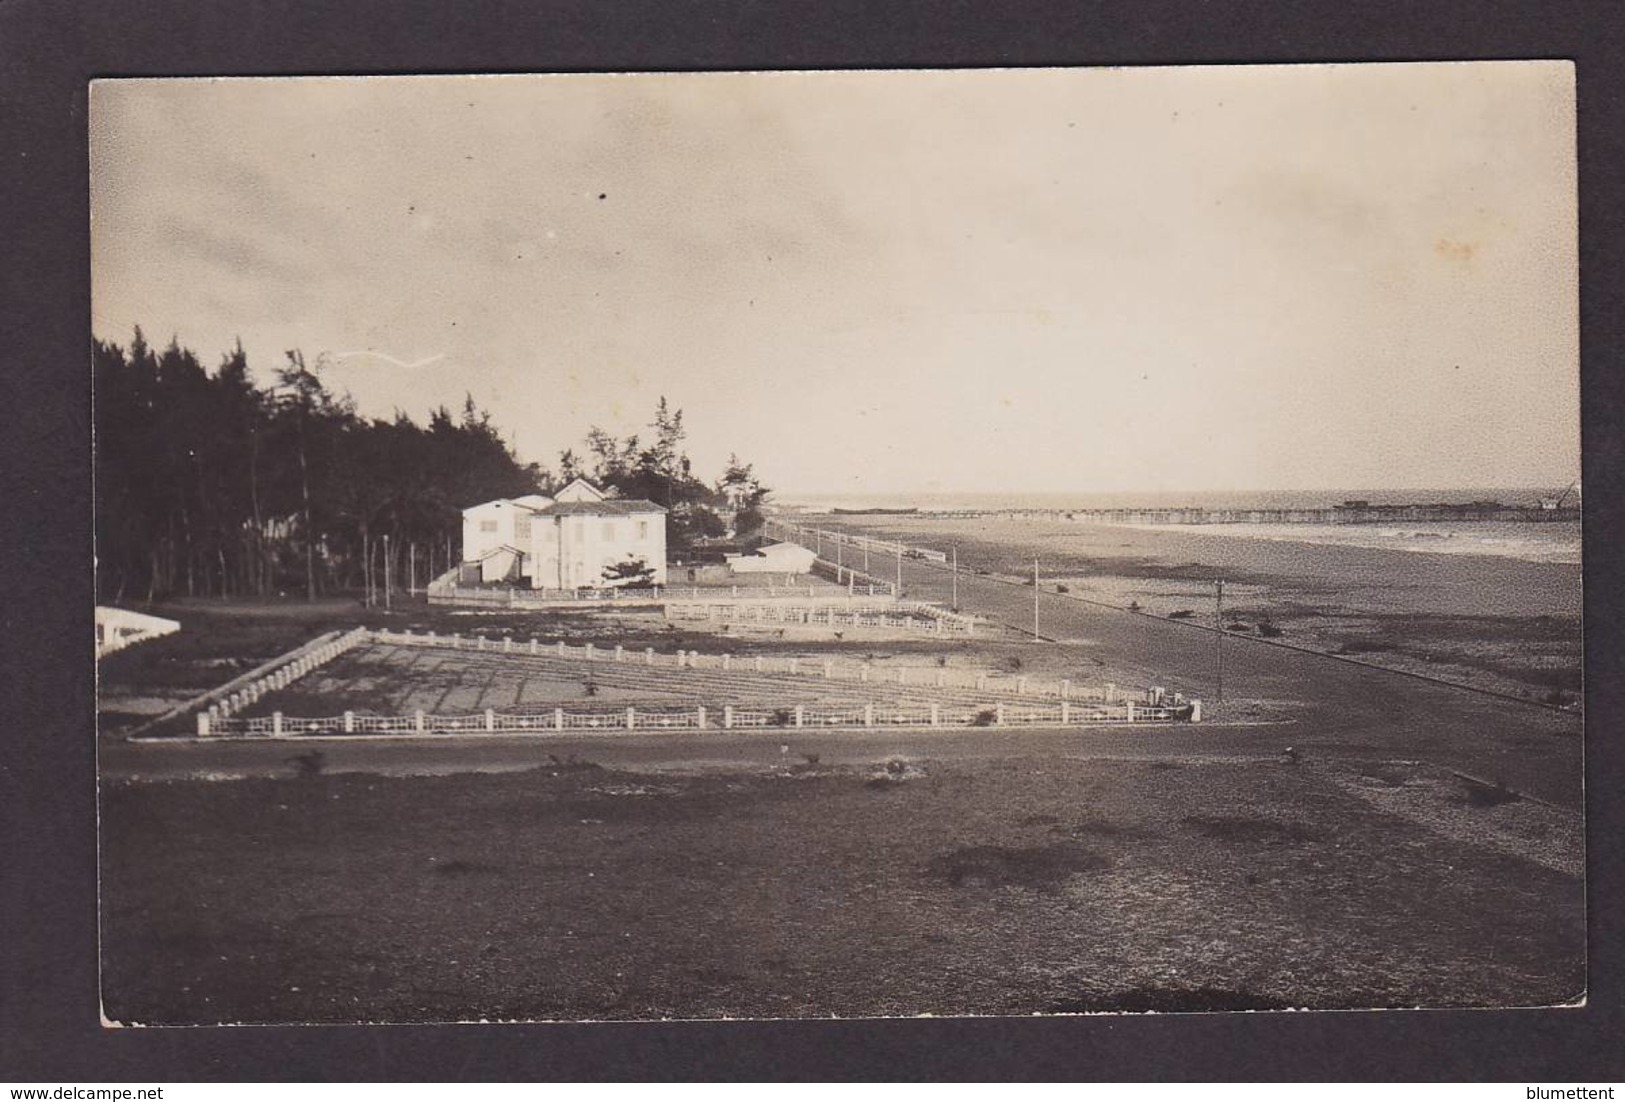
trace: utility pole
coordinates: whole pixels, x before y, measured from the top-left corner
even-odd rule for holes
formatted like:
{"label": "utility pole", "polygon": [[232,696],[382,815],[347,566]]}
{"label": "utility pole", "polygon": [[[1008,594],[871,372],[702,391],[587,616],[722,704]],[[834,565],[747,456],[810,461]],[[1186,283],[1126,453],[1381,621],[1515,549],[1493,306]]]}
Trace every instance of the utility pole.
{"label": "utility pole", "polygon": [[1223,676],[1222,647],[1224,631],[1222,607],[1224,581],[1215,580],[1216,590],[1215,653],[1214,655],[1216,685],[1215,702],[1217,706],[1223,703]]}
{"label": "utility pole", "polygon": [[952,594],[951,607],[953,611],[957,612],[959,608],[958,599],[957,570],[957,544],[952,547],[952,567],[951,571],[952,581]]}
{"label": "utility pole", "polygon": [[1040,637],[1039,624],[1039,563],[1035,557],[1033,568],[1033,582],[1034,594],[1033,617],[1033,633],[1036,642]]}
{"label": "utility pole", "polygon": [[383,535],[384,547],[384,571],[385,575],[384,594],[384,601],[386,613],[391,609],[391,570],[390,537],[387,533]]}
{"label": "utility pole", "polygon": [[409,595],[415,595],[416,591],[415,562],[415,542],[409,543]]}

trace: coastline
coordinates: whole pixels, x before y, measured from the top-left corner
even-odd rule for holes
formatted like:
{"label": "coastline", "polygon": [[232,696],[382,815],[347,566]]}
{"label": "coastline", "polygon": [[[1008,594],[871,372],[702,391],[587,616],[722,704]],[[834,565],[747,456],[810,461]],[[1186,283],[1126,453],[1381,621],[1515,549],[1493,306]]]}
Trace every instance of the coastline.
{"label": "coastline", "polygon": [[1216,611],[1214,579],[1225,579],[1224,625],[1237,634],[1258,636],[1550,704],[1577,706],[1581,689],[1581,566],[1577,563],[1532,560],[1489,554],[1438,553],[1155,526],[1118,526],[1016,518],[953,518],[913,516],[819,518],[816,523],[937,548],[957,547],[960,568],[1026,581],[1037,558],[1044,588],[1064,587],[1072,595],[1157,616],[1182,615],[1211,621]]}

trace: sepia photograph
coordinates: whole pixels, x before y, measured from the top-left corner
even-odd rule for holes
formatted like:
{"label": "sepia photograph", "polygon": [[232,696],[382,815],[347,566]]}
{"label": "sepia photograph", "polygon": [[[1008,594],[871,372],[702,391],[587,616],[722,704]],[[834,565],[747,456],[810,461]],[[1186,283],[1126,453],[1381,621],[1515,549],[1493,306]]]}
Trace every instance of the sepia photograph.
{"label": "sepia photograph", "polygon": [[103,1026],[977,1017],[1585,1006],[1588,991],[1575,66],[1559,60],[1156,67],[97,79],[89,95],[100,1009]]}

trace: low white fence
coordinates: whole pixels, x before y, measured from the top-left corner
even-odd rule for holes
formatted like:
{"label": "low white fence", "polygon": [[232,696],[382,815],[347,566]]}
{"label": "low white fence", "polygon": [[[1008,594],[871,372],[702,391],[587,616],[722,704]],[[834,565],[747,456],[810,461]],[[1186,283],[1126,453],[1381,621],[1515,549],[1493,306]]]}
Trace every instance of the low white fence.
{"label": "low white fence", "polygon": [[804,527],[775,519],[769,522],[769,527],[779,538],[792,539],[811,546],[823,557],[823,545],[851,547],[868,553],[946,563],[949,557],[946,552],[845,531]]}
{"label": "low white fence", "polygon": [[803,704],[780,708],[725,705],[718,710],[699,706],[687,709],[604,706],[588,709],[576,707],[517,713],[490,711],[472,714],[442,715],[419,711],[409,715],[384,716],[348,711],[337,716],[318,718],[289,717],[282,715],[219,718],[205,734],[217,736],[286,737],[501,734],[585,731],[902,728],[1000,727],[1046,727],[1200,720],[1199,707],[1150,706],[1133,703],[1082,705],[1064,701],[1056,705],[1012,705],[1000,702],[986,708],[920,703],[873,703],[822,706]]}
{"label": "low white fence", "polygon": [[725,602],[706,601],[673,603],[666,606],[666,618],[673,621],[737,624],[780,624],[856,628],[871,627],[941,635],[947,634],[969,636],[975,634],[975,619],[923,604],[881,606],[785,603]]}
{"label": "low white fence", "polygon": [[880,582],[850,583],[845,590],[826,585],[787,584],[712,586],[665,586],[561,590],[512,587],[461,586],[453,582],[436,581],[426,590],[429,604],[528,609],[613,605],[651,605],[683,600],[693,601],[781,599],[838,603],[884,600],[893,596],[893,584]]}
{"label": "low white fence", "polygon": [[267,693],[288,687],[296,680],[336,657],[368,642],[373,633],[361,626],[320,643],[294,651],[271,669],[262,667],[261,672],[230,692],[224,693],[197,714],[196,727],[198,735],[210,735],[222,729],[235,714],[255,704]]}

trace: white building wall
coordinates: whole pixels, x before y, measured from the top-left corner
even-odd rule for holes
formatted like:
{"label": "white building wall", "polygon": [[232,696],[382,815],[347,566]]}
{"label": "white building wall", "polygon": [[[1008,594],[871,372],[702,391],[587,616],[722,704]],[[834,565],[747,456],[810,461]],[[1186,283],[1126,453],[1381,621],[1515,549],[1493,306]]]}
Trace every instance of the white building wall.
{"label": "white building wall", "polygon": [[602,586],[605,566],[627,560],[629,556],[642,559],[654,569],[653,584],[666,583],[666,545],[665,516],[662,512],[624,516],[592,515],[537,516],[532,523],[532,585],[536,588],[570,588]]}
{"label": "white building wall", "polygon": [[463,510],[462,562],[472,562],[487,552],[503,545],[521,547],[515,528],[516,517],[522,513],[529,518],[530,512],[510,502],[498,500]]}
{"label": "white building wall", "polygon": [[793,544],[780,544],[762,548],[758,554],[725,556],[727,564],[736,573],[781,573],[804,574],[811,572],[816,556],[816,551]]}

